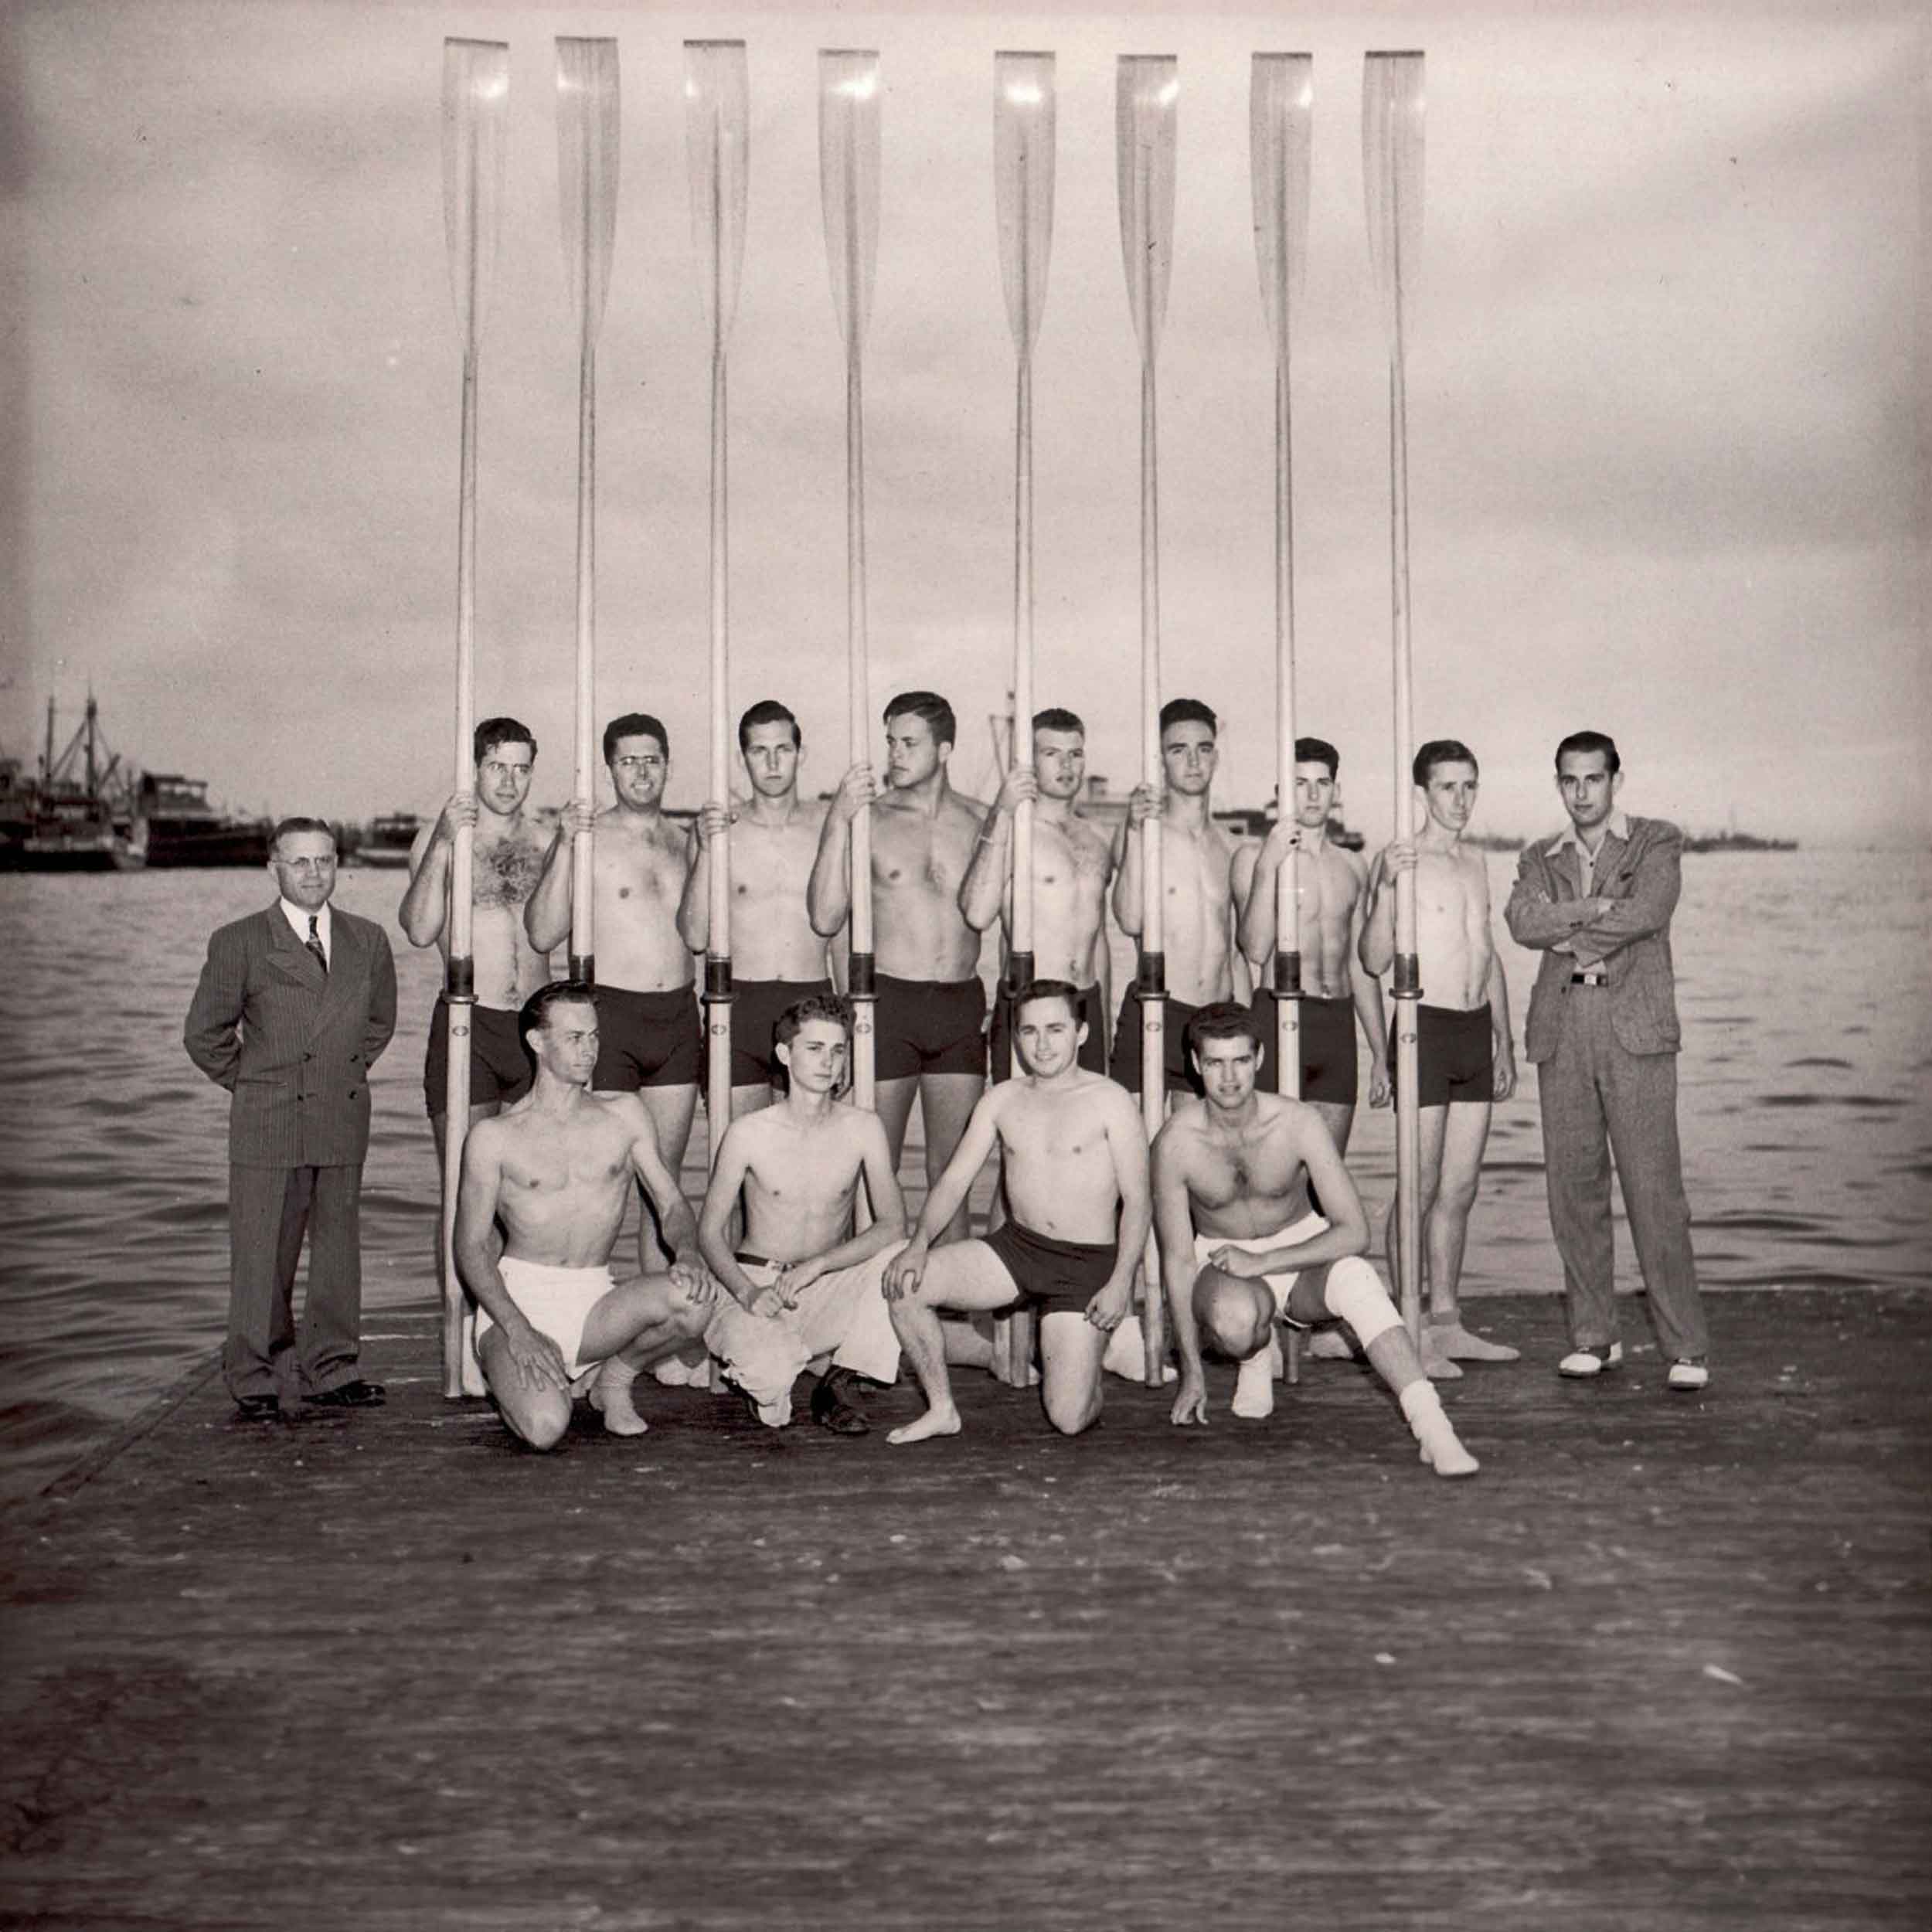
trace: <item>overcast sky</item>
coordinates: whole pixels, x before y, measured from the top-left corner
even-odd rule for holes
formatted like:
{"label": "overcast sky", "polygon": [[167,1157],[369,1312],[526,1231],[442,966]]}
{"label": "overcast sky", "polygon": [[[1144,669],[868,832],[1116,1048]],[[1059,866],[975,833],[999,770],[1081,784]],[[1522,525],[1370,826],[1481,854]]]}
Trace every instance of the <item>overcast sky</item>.
{"label": "overcast sky", "polygon": [[1051,277],[1036,364],[1039,698],[1085,713],[1093,768],[1126,785],[1138,762],[1138,369],[1114,206],[1114,60],[1128,51],[1179,56],[1179,168],[1172,291],[1159,365],[1165,695],[1198,694],[1227,715],[1223,800],[1258,801],[1272,786],[1272,369],[1250,234],[1247,90],[1254,49],[1311,50],[1316,100],[1308,297],[1294,371],[1301,719],[1341,744],[1348,816],[1379,839],[1390,825],[1386,360],[1370,297],[1359,165],[1362,51],[1419,46],[1428,53],[1425,245],[1409,374],[1417,733],[1466,738],[1483,761],[1481,823],[1521,833],[1559,821],[1548,770],[1555,738],[1585,723],[1619,738],[1634,809],[1807,838],[1923,842],[1932,821],[1926,770],[1925,32],[1908,6],[1440,7],[1289,12],[676,11],[77,2],[13,5],[0,22],[7,257],[1,748],[34,748],[49,695],[71,723],[91,682],[114,747],[145,766],[205,775],[235,804],[355,818],[435,803],[449,788],[460,359],[443,239],[438,100],[446,33],[510,43],[509,185],[482,366],[478,709],[519,713],[539,735],[538,798],[570,788],[577,366],[558,230],[553,36],[614,34],[623,63],[623,175],[611,295],[600,344],[599,712],[656,710],[672,733],[674,803],[705,791],[707,371],[684,172],[681,43],[691,35],[747,40],[753,120],[747,249],[732,350],[733,709],[776,695],[804,719],[811,780],[829,786],[845,764],[843,368],[818,215],[815,49],[876,45],[884,74],[882,243],[866,370],[873,693],[935,685],[962,718],[955,778],[983,785],[1011,655],[1012,355],[998,274],[992,166],[992,54],[1012,46],[1058,52],[1060,148]]}

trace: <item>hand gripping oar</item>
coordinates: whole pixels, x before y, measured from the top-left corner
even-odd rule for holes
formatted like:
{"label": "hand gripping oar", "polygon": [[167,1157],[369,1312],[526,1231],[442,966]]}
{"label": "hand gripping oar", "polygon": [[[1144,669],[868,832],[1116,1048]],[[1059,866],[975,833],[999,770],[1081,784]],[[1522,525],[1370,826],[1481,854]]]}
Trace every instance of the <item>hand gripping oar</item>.
{"label": "hand gripping oar", "polygon": [[[1295,711],[1291,357],[1295,318],[1304,275],[1309,199],[1313,59],[1308,54],[1257,53],[1251,68],[1250,137],[1253,220],[1262,297],[1275,360],[1275,632],[1277,672],[1277,817],[1284,826],[1294,823]],[[1272,981],[1277,1021],[1276,1057],[1278,1092],[1294,1097],[1301,1094],[1298,1005],[1301,994],[1297,854],[1291,850],[1277,875],[1276,934]]]}
{"label": "hand gripping oar", "polygon": [[[995,163],[996,213],[1003,289],[1016,355],[1013,713],[1011,757],[1015,765],[1030,758],[1035,699],[1032,355],[1046,299],[1051,247],[1056,151],[1056,63],[1052,53],[1001,52],[995,56]],[[1012,910],[1008,976],[1011,995],[1034,978],[1033,806],[1023,798],[1015,809],[1012,852]],[[995,1325],[996,1343],[1005,1348],[1006,1380],[1024,1388],[1032,1355],[1033,1325],[1029,1315],[1019,1310]]]}
{"label": "hand gripping oar", "polygon": [[[821,202],[833,298],[845,348],[849,621],[849,729],[852,759],[863,760],[871,734],[866,616],[863,440],[862,348],[875,278],[878,239],[880,113],[879,58],[874,51],[821,50],[819,57],[819,125]],[[854,1011],[854,1100],[861,1107],[874,1107],[876,961],[873,950],[869,808],[861,808],[850,830],[850,995]]]}
{"label": "hand gripping oar", "polygon": [[[746,47],[743,41],[691,41],[685,43],[686,155],[701,297],[711,343],[710,540],[710,794],[717,804],[730,805],[732,746],[729,706],[726,345],[740,285],[747,198],[749,115]],[[729,823],[708,852],[708,936],[705,977],[707,1049],[706,1099],[710,1158],[714,1166],[730,1117],[731,1084],[731,847]]]}
{"label": "hand gripping oar", "polygon": [[[478,359],[487,295],[498,248],[503,182],[509,77],[508,45],[452,38],[445,41],[442,102],[444,206],[454,297],[463,347],[453,763],[456,791],[473,790],[474,601]],[[452,855],[445,992],[448,1045],[441,1204],[442,1326],[444,1396],[453,1400],[462,1393],[466,1301],[454,1260],[454,1232],[470,1100],[470,1045],[474,995],[472,923],[473,828],[464,825],[457,829]]]}
{"label": "hand gripping oar", "polygon": [[[595,798],[595,346],[610,281],[619,178],[620,95],[617,43],[615,39],[556,38],[559,151],[562,239],[578,340],[580,373],[576,612],[575,801],[590,806]],[[593,833],[587,827],[573,841],[570,975],[573,980],[594,981]]]}
{"label": "hand gripping oar", "polygon": [[[1141,359],[1141,597],[1143,781],[1158,791],[1162,786],[1155,365],[1172,264],[1178,65],[1173,56],[1121,56],[1117,68],[1117,176],[1125,277]],[[1158,816],[1144,822],[1141,831],[1143,905],[1138,985],[1142,1033],[1141,1102],[1145,1130],[1151,1141],[1165,1117],[1163,821]],[[1157,1250],[1150,1235],[1147,1254],[1143,1322],[1148,1383],[1158,1389],[1165,1355],[1164,1311],[1158,1291]]]}
{"label": "hand gripping oar", "polygon": [[[1423,55],[1418,52],[1371,52],[1364,60],[1363,162],[1372,269],[1389,356],[1393,692],[1395,831],[1398,841],[1413,840],[1412,656],[1410,646],[1404,356],[1410,298],[1420,262],[1423,174]],[[1403,1320],[1420,1346],[1420,1128],[1417,1080],[1417,1009],[1422,992],[1417,954],[1414,873],[1410,869],[1396,880],[1396,938],[1392,990],[1396,1005],[1400,1294]]]}

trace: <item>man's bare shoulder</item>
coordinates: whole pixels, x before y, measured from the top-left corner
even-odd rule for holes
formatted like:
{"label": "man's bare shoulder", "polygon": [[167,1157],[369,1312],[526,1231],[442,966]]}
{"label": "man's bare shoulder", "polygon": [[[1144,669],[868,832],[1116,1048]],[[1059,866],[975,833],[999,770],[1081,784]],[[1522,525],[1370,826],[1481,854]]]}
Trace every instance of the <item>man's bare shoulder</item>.
{"label": "man's bare shoulder", "polygon": [[1114,848],[1111,832],[1077,811],[1070,815],[1065,822],[1066,835],[1070,844],[1079,849],[1111,860]]}
{"label": "man's bare shoulder", "polygon": [[1206,1128],[1206,1104],[1199,1098],[1191,1097],[1176,1104],[1155,1138],[1152,1150],[1157,1159],[1185,1162],[1203,1143]]}

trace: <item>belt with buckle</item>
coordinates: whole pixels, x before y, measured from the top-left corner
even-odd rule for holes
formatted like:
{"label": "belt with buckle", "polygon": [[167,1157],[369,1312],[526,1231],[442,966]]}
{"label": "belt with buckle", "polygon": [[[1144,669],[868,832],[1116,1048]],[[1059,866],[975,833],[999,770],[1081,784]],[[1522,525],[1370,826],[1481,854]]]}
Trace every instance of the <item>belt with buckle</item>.
{"label": "belt with buckle", "polygon": [[1570,983],[1573,985],[1604,987],[1608,984],[1607,971],[1599,970],[1573,971],[1570,977]]}

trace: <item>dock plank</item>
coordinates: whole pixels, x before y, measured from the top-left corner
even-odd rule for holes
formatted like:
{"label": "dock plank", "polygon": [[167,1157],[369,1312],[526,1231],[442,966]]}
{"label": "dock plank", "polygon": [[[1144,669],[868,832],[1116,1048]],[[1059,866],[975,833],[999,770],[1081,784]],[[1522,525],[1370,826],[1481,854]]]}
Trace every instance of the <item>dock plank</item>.
{"label": "dock plank", "polygon": [[[1717,1381],[1704,1399],[1667,1398],[1654,1352],[1596,1386],[1556,1381],[1560,1315],[1549,1300],[1485,1301],[1482,1325],[1526,1349],[1522,1366],[1471,1372],[1447,1397],[1485,1471],[1463,1485],[1430,1478],[1379,1386],[1353,1366],[1311,1363],[1268,1424],[1235,1424],[1218,1370],[1208,1431],[1172,1430],[1164,1398],[1117,1382],[1090,1437],[1054,1438],[1032,1400],[963,1373],[964,1437],[910,1449],[760,1427],[724,1397],[647,1386],[649,1436],[619,1442],[584,1420],[552,1458],[521,1451],[482,1404],[442,1401],[429,1315],[372,1315],[367,1366],[392,1384],[383,1410],[248,1426],[204,1376],[80,1478],[3,1515],[5,1923],[75,1927],[1919,1927],[1932,1906],[1932,1616],[1926,1560],[1932,1305],[1910,1294],[1818,1292],[1714,1298]],[[914,1412],[905,1387],[873,1398],[876,1420]]]}

